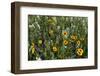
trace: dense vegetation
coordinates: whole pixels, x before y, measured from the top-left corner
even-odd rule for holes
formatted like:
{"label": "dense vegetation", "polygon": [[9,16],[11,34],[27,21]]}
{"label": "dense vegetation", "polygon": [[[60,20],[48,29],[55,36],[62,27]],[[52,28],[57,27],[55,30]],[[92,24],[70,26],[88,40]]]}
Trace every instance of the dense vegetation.
{"label": "dense vegetation", "polygon": [[49,60],[62,59],[66,59],[83,58],[87,58],[88,52],[88,21],[87,17],[82,17],[66,16],[50,16],[34,15],[28,15],[28,60]]}

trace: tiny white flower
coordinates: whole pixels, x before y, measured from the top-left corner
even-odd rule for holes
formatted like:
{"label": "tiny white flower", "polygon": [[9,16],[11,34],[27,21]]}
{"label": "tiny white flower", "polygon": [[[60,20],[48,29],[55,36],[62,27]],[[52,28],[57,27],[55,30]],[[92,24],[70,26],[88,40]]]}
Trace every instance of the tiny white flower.
{"label": "tiny white flower", "polygon": [[29,24],[29,28],[34,27],[35,28],[34,24],[30,25]]}
{"label": "tiny white flower", "polygon": [[39,26],[38,22],[36,22],[37,25],[40,30],[40,24]]}
{"label": "tiny white flower", "polygon": [[40,56],[37,60],[40,61],[41,60]]}
{"label": "tiny white flower", "polygon": [[60,29],[60,26],[57,26],[57,29]]}

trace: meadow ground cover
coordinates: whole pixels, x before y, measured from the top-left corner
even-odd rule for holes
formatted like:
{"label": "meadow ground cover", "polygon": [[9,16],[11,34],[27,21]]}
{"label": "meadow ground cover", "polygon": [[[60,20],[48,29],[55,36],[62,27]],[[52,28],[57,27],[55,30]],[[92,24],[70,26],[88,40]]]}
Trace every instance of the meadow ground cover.
{"label": "meadow ground cover", "polygon": [[48,60],[65,59],[70,59],[87,58],[88,56],[88,19],[87,17],[83,17],[67,16],[51,16],[35,15],[28,15],[28,60]]}

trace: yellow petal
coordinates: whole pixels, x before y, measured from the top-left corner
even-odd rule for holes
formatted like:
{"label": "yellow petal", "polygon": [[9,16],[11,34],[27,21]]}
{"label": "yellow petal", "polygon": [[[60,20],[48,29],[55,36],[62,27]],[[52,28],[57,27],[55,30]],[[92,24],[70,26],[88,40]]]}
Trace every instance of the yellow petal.
{"label": "yellow petal", "polygon": [[34,54],[35,50],[35,48],[32,48],[32,54]]}
{"label": "yellow petal", "polygon": [[53,47],[53,51],[56,52],[58,49],[55,47]]}
{"label": "yellow petal", "polygon": [[83,54],[83,49],[79,48],[78,50],[77,48],[77,54],[78,56],[82,56]]}
{"label": "yellow petal", "polygon": [[65,45],[69,44],[68,43],[67,39],[66,41],[65,39],[63,43],[65,44],[63,45]]}

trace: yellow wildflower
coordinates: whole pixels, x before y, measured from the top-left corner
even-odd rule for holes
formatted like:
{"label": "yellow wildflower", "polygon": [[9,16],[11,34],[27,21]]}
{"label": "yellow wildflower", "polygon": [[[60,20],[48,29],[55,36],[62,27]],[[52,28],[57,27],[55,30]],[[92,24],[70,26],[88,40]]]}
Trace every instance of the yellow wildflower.
{"label": "yellow wildflower", "polygon": [[65,40],[63,41],[64,45],[67,45],[69,43],[67,42],[69,41]]}
{"label": "yellow wildflower", "polygon": [[63,31],[63,34],[64,36],[68,34],[69,33],[65,31],[64,33]]}
{"label": "yellow wildflower", "polygon": [[53,47],[53,51],[55,52],[58,51],[57,47]]}
{"label": "yellow wildflower", "polygon": [[80,45],[80,40],[78,40],[77,43],[77,45]]}
{"label": "yellow wildflower", "polygon": [[82,56],[83,54],[83,49],[82,48],[78,48],[76,51],[76,52],[78,56]]}
{"label": "yellow wildflower", "polygon": [[75,35],[73,35],[72,34],[71,39],[76,40],[77,38],[77,36]]}
{"label": "yellow wildflower", "polygon": [[32,49],[32,54],[34,54],[35,50],[34,46]]}

